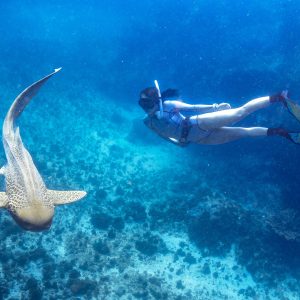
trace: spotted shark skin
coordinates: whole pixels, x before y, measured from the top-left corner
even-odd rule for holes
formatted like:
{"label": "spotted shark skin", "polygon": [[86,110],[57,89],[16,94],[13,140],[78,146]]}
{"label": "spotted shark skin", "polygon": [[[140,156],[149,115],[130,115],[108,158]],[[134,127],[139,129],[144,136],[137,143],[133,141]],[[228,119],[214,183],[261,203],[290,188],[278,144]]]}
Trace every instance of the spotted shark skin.
{"label": "spotted shark skin", "polygon": [[0,169],[0,174],[5,176],[6,192],[0,192],[0,207],[6,208],[15,220],[23,229],[33,231],[40,231],[48,229],[51,227],[54,211],[56,205],[67,204],[81,199],[86,195],[86,191],[59,191],[47,189],[45,184],[34,163],[30,154],[23,144],[18,126],[16,126],[16,121],[32,98],[36,95],[43,84],[62,68],[58,68],[52,73],[39,80],[27,88],[15,99],[6,116],[3,125],[3,144],[7,161],[6,165]]}

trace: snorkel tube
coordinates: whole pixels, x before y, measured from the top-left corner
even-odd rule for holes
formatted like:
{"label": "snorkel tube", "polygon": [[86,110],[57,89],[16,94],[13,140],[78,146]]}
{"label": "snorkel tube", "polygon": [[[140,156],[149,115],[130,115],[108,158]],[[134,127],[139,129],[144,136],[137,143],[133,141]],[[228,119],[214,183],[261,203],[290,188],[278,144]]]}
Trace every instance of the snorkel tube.
{"label": "snorkel tube", "polygon": [[158,91],[159,101],[159,115],[158,117],[160,120],[163,116],[163,107],[161,94],[160,89],[158,83],[157,79],[156,81],[155,79],[154,82],[155,86]]}

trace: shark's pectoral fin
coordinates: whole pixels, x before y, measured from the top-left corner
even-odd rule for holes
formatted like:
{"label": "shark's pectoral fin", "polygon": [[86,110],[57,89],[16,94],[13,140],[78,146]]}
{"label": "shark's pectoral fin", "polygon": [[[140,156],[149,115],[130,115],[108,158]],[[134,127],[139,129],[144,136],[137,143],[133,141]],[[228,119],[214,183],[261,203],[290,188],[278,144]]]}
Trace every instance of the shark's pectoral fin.
{"label": "shark's pectoral fin", "polygon": [[86,196],[86,192],[84,191],[63,191],[51,190],[47,190],[48,195],[54,205],[59,205],[71,203],[77,201]]}
{"label": "shark's pectoral fin", "polygon": [[8,198],[5,192],[0,192],[0,208],[5,208],[7,206],[8,202]]}

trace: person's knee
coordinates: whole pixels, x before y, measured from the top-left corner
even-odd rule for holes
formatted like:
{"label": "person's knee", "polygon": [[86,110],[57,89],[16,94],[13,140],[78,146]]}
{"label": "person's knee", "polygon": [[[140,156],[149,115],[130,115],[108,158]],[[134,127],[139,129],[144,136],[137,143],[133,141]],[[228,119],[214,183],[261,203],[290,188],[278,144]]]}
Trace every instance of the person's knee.
{"label": "person's knee", "polygon": [[236,115],[238,118],[242,118],[246,115],[248,114],[248,110],[246,105],[244,105],[236,109]]}

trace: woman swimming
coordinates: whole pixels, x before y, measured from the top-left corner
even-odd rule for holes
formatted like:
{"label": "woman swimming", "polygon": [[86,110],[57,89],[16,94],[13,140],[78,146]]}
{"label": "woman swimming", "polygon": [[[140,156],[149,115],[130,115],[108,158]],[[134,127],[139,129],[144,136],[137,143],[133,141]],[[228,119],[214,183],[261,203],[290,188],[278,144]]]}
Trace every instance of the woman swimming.
{"label": "woman swimming", "polygon": [[161,94],[157,82],[155,82],[156,87],[147,88],[141,91],[140,95],[139,104],[148,115],[144,120],[145,125],[155,132],[161,137],[171,142],[180,146],[185,146],[191,143],[213,145],[226,143],[246,137],[269,136],[280,136],[296,143],[300,143],[299,133],[292,133],[282,128],[276,128],[254,127],[247,128],[243,127],[231,127],[229,126],[243,119],[250,114],[258,110],[269,106],[270,104],[278,102],[283,104],[291,110],[288,104],[293,103],[288,99],[287,90],[272,96],[267,96],[254,99],[237,108],[231,108],[230,104],[226,103],[207,105],[198,104],[196,105],[191,105],[178,100],[165,100],[167,97],[176,95],[176,90],[167,90]]}

